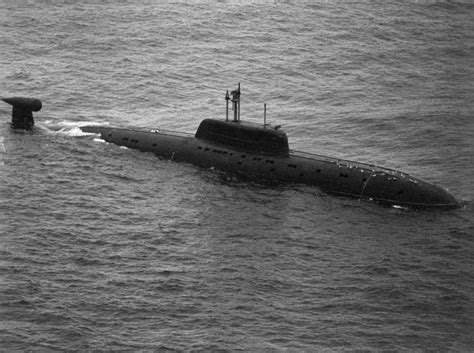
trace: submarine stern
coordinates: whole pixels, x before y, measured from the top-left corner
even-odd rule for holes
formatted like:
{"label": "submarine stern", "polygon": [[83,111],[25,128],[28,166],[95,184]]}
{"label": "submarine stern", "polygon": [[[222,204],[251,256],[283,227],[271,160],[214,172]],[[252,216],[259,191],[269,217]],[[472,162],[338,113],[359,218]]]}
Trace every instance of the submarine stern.
{"label": "submarine stern", "polygon": [[42,102],[38,99],[34,98],[22,97],[9,97],[7,98],[1,98],[1,100],[11,105],[12,105],[12,118],[11,125],[13,129],[20,129],[31,130],[34,125],[34,120],[32,112],[38,112],[42,107]]}

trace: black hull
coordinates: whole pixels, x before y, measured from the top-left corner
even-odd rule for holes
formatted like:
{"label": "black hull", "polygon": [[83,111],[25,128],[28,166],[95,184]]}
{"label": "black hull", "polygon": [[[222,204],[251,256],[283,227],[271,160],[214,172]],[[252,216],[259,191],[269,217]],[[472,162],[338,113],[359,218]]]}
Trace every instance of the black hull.
{"label": "black hull", "polygon": [[86,126],[81,128],[85,132],[100,134],[101,138],[108,142],[145,152],[151,152],[160,157],[180,162],[186,162],[205,168],[214,168],[227,173],[238,174],[253,178],[264,179],[280,182],[295,182],[318,187],[328,193],[375,201],[382,204],[421,209],[431,208],[440,209],[451,209],[459,207],[459,202],[451,195],[441,188],[401,172],[372,165],[294,151],[284,154],[273,155],[242,150],[196,138],[192,135],[154,130],[150,131],[94,126]]}

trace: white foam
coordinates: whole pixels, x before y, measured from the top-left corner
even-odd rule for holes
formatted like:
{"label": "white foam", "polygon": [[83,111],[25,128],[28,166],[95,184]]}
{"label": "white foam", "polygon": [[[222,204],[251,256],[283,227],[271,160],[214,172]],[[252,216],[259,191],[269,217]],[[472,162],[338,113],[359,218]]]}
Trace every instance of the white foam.
{"label": "white foam", "polygon": [[397,209],[405,210],[409,210],[410,209],[404,206],[398,205],[392,205],[392,208]]}
{"label": "white foam", "polygon": [[6,153],[6,149],[4,143],[3,144],[4,138],[3,136],[0,136],[0,152],[2,153]]}
{"label": "white foam", "polygon": [[80,127],[74,127],[70,129],[62,129],[57,132],[70,136],[75,137],[80,136],[84,136],[95,135],[91,133],[87,133],[81,130]]}
{"label": "white foam", "polygon": [[56,124],[58,125],[68,127],[78,127],[88,125],[106,125],[106,123],[100,122],[81,121],[61,121]]}
{"label": "white foam", "polygon": [[41,127],[49,132],[49,133],[54,134],[65,135],[73,137],[90,136],[98,135],[95,133],[91,133],[82,131],[81,128],[82,126],[91,125],[107,125],[108,123],[101,122],[79,121],[69,121],[65,120],[61,121],[46,120]]}

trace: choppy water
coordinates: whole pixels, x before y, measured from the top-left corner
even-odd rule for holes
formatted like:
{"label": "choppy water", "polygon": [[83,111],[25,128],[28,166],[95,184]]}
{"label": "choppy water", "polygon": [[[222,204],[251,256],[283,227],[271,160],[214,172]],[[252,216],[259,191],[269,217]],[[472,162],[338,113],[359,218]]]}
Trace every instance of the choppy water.
{"label": "choppy water", "polygon": [[[0,106],[0,282],[0,350],[242,350],[337,351],[341,350],[406,351],[474,351],[474,214],[473,210],[474,138],[474,6],[463,2],[344,3],[260,2],[127,3],[129,2],[1,2],[0,7],[0,96],[34,96],[44,101],[34,133],[10,131],[10,106]],[[226,89],[234,89],[239,81],[242,86],[242,119],[261,121],[265,102],[268,106],[268,120],[285,128],[292,148],[397,168],[442,186],[466,203],[462,209],[444,212],[417,212],[385,208],[365,202],[329,196],[313,188],[295,185],[271,187],[229,179],[211,171],[158,159],[153,155],[111,146],[80,132],[78,126],[93,123],[166,128],[193,133],[202,118],[224,116]]]}

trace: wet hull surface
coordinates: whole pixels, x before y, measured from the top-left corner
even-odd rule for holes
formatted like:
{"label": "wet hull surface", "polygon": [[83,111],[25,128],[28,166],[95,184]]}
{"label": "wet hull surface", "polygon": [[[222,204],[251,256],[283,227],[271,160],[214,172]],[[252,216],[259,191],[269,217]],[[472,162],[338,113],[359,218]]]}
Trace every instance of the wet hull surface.
{"label": "wet hull surface", "polygon": [[146,152],[151,152],[160,157],[180,162],[186,162],[205,168],[211,168],[260,180],[289,183],[298,183],[315,186],[328,193],[375,201],[382,204],[416,208],[432,208],[447,209],[459,207],[458,201],[444,189],[399,171],[372,165],[296,151],[291,151],[288,156],[273,155],[240,151],[224,146],[195,138],[190,134],[180,134],[158,130],[149,131],[95,126],[80,127],[85,132],[100,134],[101,138],[108,142]]}

